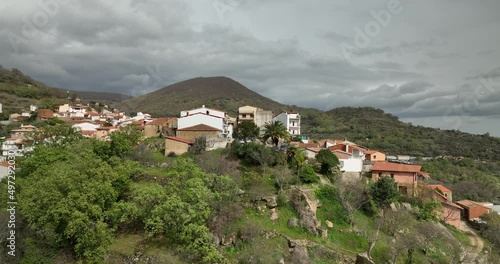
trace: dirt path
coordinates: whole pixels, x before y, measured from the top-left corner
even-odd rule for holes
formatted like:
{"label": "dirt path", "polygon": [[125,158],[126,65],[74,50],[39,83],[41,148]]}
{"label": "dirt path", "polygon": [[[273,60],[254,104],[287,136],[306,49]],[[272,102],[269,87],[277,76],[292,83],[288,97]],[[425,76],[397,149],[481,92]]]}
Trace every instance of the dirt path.
{"label": "dirt path", "polygon": [[469,237],[470,241],[470,247],[466,250],[465,261],[469,260],[473,260],[477,261],[479,256],[480,256],[484,247],[484,243],[480,235],[475,230],[468,226],[468,224],[464,221],[462,221],[460,226],[460,230],[461,230]]}

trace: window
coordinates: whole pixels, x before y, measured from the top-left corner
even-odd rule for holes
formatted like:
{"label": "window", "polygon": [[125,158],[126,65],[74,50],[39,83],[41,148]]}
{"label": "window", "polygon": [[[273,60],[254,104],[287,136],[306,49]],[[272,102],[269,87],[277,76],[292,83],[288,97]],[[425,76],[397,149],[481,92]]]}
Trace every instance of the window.
{"label": "window", "polygon": [[382,177],[382,173],[380,172],[378,173],[379,177]]}
{"label": "window", "polygon": [[376,159],[376,155],[374,155],[373,158]]}
{"label": "window", "polygon": [[394,173],[392,173],[390,174],[392,179],[394,179]]}

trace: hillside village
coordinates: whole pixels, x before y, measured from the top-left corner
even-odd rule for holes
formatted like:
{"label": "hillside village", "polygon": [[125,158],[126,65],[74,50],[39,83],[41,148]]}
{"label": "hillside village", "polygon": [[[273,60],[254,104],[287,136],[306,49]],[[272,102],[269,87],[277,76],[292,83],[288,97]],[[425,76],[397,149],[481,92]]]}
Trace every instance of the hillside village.
{"label": "hillside village", "polygon": [[[40,109],[35,105],[31,105],[26,111],[9,114],[9,120],[1,121],[3,126],[11,128],[7,136],[2,139],[0,163],[0,179],[8,176],[8,167],[7,156],[30,157],[41,134],[49,127],[66,126],[70,127],[83,138],[91,139],[103,142],[112,142],[113,134],[130,129],[138,130],[143,141],[153,140],[158,148],[159,141],[162,155],[167,159],[188,156],[193,153],[216,152],[220,150],[233,150],[250,143],[264,147],[292,158],[291,166],[310,168],[318,166],[319,157],[326,152],[335,157],[338,162],[335,166],[333,175],[322,169],[310,172],[308,178],[300,178],[303,183],[315,183],[314,178],[319,177],[321,183],[327,186],[333,184],[343,186],[338,180],[353,188],[343,206],[349,208],[349,200],[358,195],[366,195],[362,189],[357,189],[356,183],[363,182],[374,183],[384,179],[389,179],[394,182],[397,193],[403,197],[401,203],[390,203],[388,207],[402,218],[406,218],[406,210],[420,210],[409,204],[418,201],[424,205],[435,204],[430,208],[437,220],[470,235],[477,231],[471,231],[470,226],[480,227],[485,222],[481,219],[493,212],[500,214],[500,208],[491,201],[485,200],[455,199],[449,186],[433,179],[433,175],[422,168],[422,163],[440,157],[416,157],[402,153],[389,153],[359,145],[346,138],[312,138],[303,132],[302,122],[306,121],[299,111],[293,110],[276,113],[272,111],[249,105],[238,106],[234,116],[225,111],[205,105],[192,109],[184,109],[176,116],[154,117],[147,113],[138,112],[130,114],[108,106],[94,102],[90,104],[77,97],[69,102],[57,105],[51,109]],[[329,238],[328,232],[317,218],[316,213],[321,204],[310,187],[300,185],[289,189],[291,199],[296,196],[306,200],[310,207],[303,208],[292,201],[294,210],[298,212],[301,227],[325,239]],[[269,211],[269,220],[275,222],[283,212],[276,211],[276,198],[259,197],[251,201],[266,201]],[[364,203],[345,210],[352,226],[354,216]],[[252,157],[250,159],[262,159],[255,164],[271,164],[272,156]],[[358,261],[371,261],[370,249],[367,254],[357,256]],[[462,255],[463,260],[478,257],[478,252]],[[300,255],[297,247],[291,258],[303,258],[304,251]],[[216,246],[225,247],[233,245],[224,241],[224,237]],[[329,220],[324,220],[327,228],[332,229],[335,225]],[[282,130],[282,134],[273,134],[273,129]],[[297,174],[308,174],[301,169],[297,169]],[[282,188],[282,183],[276,178],[277,184]]]}

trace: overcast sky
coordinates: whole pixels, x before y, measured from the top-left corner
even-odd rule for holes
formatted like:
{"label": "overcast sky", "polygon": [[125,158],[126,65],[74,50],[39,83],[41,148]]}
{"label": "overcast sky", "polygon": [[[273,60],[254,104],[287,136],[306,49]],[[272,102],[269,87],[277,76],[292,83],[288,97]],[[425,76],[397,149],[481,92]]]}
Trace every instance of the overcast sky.
{"label": "overcast sky", "polygon": [[140,95],[179,81],[200,76],[225,76],[233,78],[256,92],[282,103],[319,108],[325,110],[342,106],[374,106],[399,116],[402,120],[427,126],[500,136],[500,6],[499,0],[481,1],[451,0],[430,1],[392,0],[316,0],[311,3],[295,0],[250,1],[246,0],[122,0],[118,1],[104,0],[1,0],[0,5],[0,64],[7,68],[18,68],[34,78],[52,86],[78,90],[106,91],[134,95]]}

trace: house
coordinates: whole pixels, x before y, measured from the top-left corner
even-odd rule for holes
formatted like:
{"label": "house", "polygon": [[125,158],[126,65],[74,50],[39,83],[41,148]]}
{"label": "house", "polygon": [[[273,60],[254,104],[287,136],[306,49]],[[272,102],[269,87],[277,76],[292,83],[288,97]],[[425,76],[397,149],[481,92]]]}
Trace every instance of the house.
{"label": "house", "polygon": [[364,150],[365,156],[365,160],[374,162],[381,161],[385,161],[386,159],[386,154],[382,152],[375,150],[366,150],[365,152]]}
{"label": "house", "polygon": [[459,228],[461,223],[461,216],[463,215],[464,209],[460,206],[454,203],[438,191],[438,189],[435,189],[429,186],[426,187],[433,189],[434,200],[440,201],[443,209],[439,214],[441,214],[437,216],[446,223]]}
{"label": "house", "polygon": [[262,130],[266,122],[272,121],[273,117],[273,112],[264,110],[263,109],[246,105],[248,106],[239,107],[238,111],[238,115],[237,122],[239,124],[244,121],[249,121],[253,122]]}
{"label": "house", "polygon": [[314,147],[309,147],[305,148],[305,156],[309,159],[314,159],[321,149],[322,148]]}
{"label": "house", "polygon": [[302,133],[300,129],[301,125],[300,117],[299,113],[293,112],[284,112],[277,115],[271,120],[276,121],[280,121],[286,128],[288,132],[291,136],[298,136]]}
{"label": "house", "polygon": [[172,153],[176,155],[179,155],[184,153],[188,151],[190,146],[194,145],[192,141],[176,137],[168,136],[166,137],[165,138],[165,156],[172,155]]}
{"label": "house", "polygon": [[14,129],[10,131],[12,137],[17,136],[23,136],[23,137],[28,134],[27,133],[35,131],[37,129],[35,126],[29,125],[20,125],[22,126],[17,129]]}
{"label": "house", "polygon": [[477,202],[476,202],[469,200],[463,200],[455,202],[464,209],[463,217],[468,220],[470,221],[474,219],[479,218],[484,215],[492,211],[492,209]]}
{"label": "house", "polygon": [[52,119],[54,116],[54,112],[52,110],[48,109],[39,109],[37,113],[37,119],[41,121],[44,121]]}
{"label": "house", "polygon": [[387,176],[393,178],[398,185],[399,190],[402,194],[415,196],[417,193],[417,183],[429,178],[429,174],[421,171],[421,166],[417,165],[410,165],[387,162],[375,162],[371,169],[372,171],[372,179],[377,180],[383,176]]}
{"label": "house", "polygon": [[232,138],[233,129],[233,125],[230,120],[229,116],[223,111],[214,109],[208,108],[203,105],[201,108],[199,108],[187,111],[181,111],[181,116],[177,121],[177,126],[178,130],[192,127],[198,125],[204,125],[212,127],[220,130],[220,137],[228,138]]}
{"label": "house", "polygon": [[144,127],[144,134],[145,138],[159,137],[162,133],[172,136],[176,134],[174,130],[177,126],[177,118],[157,118],[150,122],[145,124]]}
{"label": "house", "polygon": [[69,104],[65,104],[61,105],[60,104],[57,108],[56,106],[56,112],[63,113],[70,112],[70,108],[71,108]]}
{"label": "house", "polygon": [[355,176],[357,177],[361,176],[359,175],[363,170],[363,160],[359,158],[353,156],[353,154],[340,150],[333,150],[332,153],[338,158],[339,162],[339,170],[344,173],[342,175],[351,178],[353,173],[357,175]]}
{"label": "house", "polygon": [[445,186],[437,184],[429,184],[428,187],[437,191],[443,195],[447,200],[452,201],[452,191],[445,187]]}
{"label": "house", "polygon": [[26,144],[24,141],[24,137],[19,135],[15,136],[11,136],[10,138],[6,138],[2,143],[2,156],[9,156],[9,153],[14,153],[15,156],[24,156],[24,153],[30,149],[25,149],[24,145]]}
{"label": "house", "polygon": [[116,127],[111,126],[109,127],[100,127],[96,128],[96,138],[103,139],[107,139],[111,133],[118,130],[118,128]]}
{"label": "house", "polygon": [[362,147],[356,145],[352,145],[345,143],[340,143],[342,144],[337,144],[328,148],[332,152],[336,150],[342,151],[348,153],[352,154],[352,158],[355,158],[363,160],[365,159],[365,153],[366,149]]}
{"label": "house", "polygon": [[181,138],[190,141],[194,141],[196,138],[204,136],[208,139],[218,138],[222,136],[221,135],[222,131],[218,128],[203,124],[199,124],[193,126],[180,129],[177,130],[176,134],[177,138]]}

